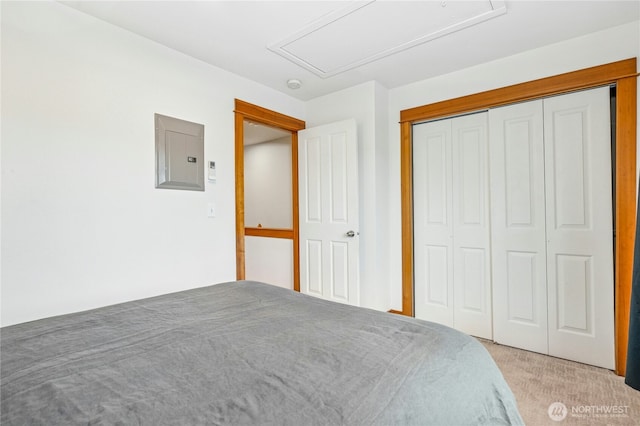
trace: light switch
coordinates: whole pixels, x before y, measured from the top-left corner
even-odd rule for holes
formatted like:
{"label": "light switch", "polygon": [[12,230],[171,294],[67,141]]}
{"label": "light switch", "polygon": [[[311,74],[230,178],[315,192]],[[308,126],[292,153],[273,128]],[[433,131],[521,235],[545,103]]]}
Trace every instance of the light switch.
{"label": "light switch", "polygon": [[207,208],[207,216],[211,218],[215,217],[215,207],[214,203],[210,202],[212,203],[208,203]]}

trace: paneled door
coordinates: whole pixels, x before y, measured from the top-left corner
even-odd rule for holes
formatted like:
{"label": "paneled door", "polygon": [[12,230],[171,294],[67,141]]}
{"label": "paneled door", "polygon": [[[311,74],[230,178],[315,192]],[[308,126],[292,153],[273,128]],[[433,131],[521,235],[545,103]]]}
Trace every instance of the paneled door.
{"label": "paneled door", "polygon": [[414,203],[414,259],[415,317],[435,322],[453,327],[454,321],[453,308],[453,237],[452,210],[453,210],[451,124],[450,119],[415,125],[412,132],[413,141],[413,181]]}
{"label": "paneled door", "polygon": [[611,143],[609,87],[605,87],[546,99],[544,101],[547,226],[548,301],[549,313],[549,354],[611,369],[615,368],[614,353],[614,295]]}
{"label": "paneled door", "polygon": [[359,305],[359,218],[357,136],[357,128],[355,120],[347,120],[303,130],[299,132],[299,156],[300,272],[300,292],[334,301],[355,305]]}
{"label": "paneled door", "polygon": [[490,253],[487,123],[486,112],[415,125],[413,129],[414,249],[415,317],[448,325],[472,335],[492,339]]}
{"label": "paneled door", "polygon": [[612,184],[609,87],[605,87],[489,110],[491,140],[490,145],[491,175],[493,286],[494,292],[494,339],[498,342],[610,369],[614,369],[614,338]]}
{"label": "paneled door", "polygon": [[491,183],[492,240],[494,332],[494,338],[496,342],[541,353],[548,354],[547,329],[547,273],[544,146],[543,139],[543,104],[540,100],[489,110],[491,140],[489,144],[491,167],[490,173]]}

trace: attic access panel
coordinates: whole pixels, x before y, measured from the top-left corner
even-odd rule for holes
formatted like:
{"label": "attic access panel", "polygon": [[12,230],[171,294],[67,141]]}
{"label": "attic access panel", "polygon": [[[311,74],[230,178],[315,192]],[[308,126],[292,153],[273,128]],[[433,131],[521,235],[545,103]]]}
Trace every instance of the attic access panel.
{"label": "attic access panel", "polygon": [[156,188],[176,189],[200,191],[204,191],[204,125],[158,114],[155,115],[156,178]]}
{"label": "attic access panel", "polygon": [[488,20],[506,13],[505,1],[423,1],[401,2],[372,0],[372,1],[353,1],[347,6],[326,15],[279,42],[269,45],[269,49],[323,78],[332,76],[454,32]]}

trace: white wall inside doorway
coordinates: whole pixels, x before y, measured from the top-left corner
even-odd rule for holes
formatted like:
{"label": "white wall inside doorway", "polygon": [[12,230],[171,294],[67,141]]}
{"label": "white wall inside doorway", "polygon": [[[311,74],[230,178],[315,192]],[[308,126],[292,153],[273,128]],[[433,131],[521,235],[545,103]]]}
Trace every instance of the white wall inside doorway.
{"label": "white wall inside doorway", "polygon": [[244,146],[245,200],[245,227],[258,227],[288,229],[292,229],[292,183],[291,136],[274,140],[252,145]]}
{"label": "white wall inside doorway", "polygon": [[245,236],[245,279],[250,280],[259,281],[285,288],[293,289],[293,244],[292,240],[286,239]]}

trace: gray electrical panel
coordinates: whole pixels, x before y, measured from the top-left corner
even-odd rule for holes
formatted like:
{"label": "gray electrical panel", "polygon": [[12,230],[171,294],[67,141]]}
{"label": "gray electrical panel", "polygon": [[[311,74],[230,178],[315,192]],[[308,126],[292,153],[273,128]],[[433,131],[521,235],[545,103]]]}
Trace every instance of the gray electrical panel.
{"label": "gray electrical panel", "polygon": [[156,177],[156,188],[179,189],[187,190],[204,191],[204,175],[205,171],[204,152],[204,125],[158,114],[155,114]]}

